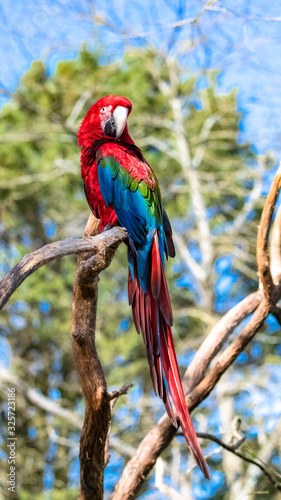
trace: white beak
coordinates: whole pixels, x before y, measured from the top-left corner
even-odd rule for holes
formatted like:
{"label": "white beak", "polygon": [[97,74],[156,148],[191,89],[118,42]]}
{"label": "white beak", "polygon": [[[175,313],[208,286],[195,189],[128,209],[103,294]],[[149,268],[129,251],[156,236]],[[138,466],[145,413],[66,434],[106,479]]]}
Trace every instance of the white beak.
{"label": "white beak", "polygon": [[127,121],[128,113],[128,109],[122,106],[117,106],[113,113],[113,115],[116,127],[116,139],[118,139],[122,134],[126,125]]}

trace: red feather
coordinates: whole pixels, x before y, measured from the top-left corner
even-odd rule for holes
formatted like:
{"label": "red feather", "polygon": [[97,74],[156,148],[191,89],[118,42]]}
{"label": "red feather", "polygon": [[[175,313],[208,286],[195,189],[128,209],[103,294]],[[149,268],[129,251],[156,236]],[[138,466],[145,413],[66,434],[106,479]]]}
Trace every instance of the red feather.
{"label": "red feather", "polygon": [[135,295],[137,287],[137,281],[132,279],[130,268],[128,268],[128,293],[129,305],[132,305]]}
{"label": "red feather", "polygon": [[164,372],[167,380],[168,385],[180,422],[185,439],[189,447],[192,452],[196,462],[198,464],[206,479],[211,479],[209,468],[203,454],[189,414],[185,400],[178,367],[171,330],[170,326],[166,324],[164,318],[160,316],[160,335],[161,355]]}
{"label": "red feather", "polygon": [[152,254],[151,277],[151,288],[152,294],[155,299],[159,298],[161,283],[161,260],[159,248],[158,235],[156,229],[155,231],[152,246]]}
{"label": "red feather", "polygon": [[161,312],[166,322],[169,326],[173,326],[173,318],[171,305],[169,293],[167,285],[165,273],[164,268],[162,261],[161,262],[161,291],[159,297],[159,304]]}
{"label": "red feather", "polygon": [[142,290],[140,286],[139,287],[139,302],[140,318],[141,332],[142,330],[143,337],[146,347],[148,347],[147,335],[146,328],[145,308],[144,299],[144,295]]}
{"label": "red feather", "polygon": [[[156,395],[159,394],[165,405],[167,413],[175,426],[177,427],[177,421],[166,390],[164,379],[164,374],[166,379],[171,397],[175,407],[185,439],[197,463],[206,479],[211,479],[209,468],[203,454],[187,408],[178,367],[174,346],[171,328],[172,318],[172,313],[169,294],[163,265],[161,261],[157,237],[154,237],[153,247],[150,256],[151,261],[150,263],[151,269],[156,269],[155,273],[151,272],[151,279],[148,285],[148,290],[143,292],[137,277],[137,265],[135,260],[135,288],[133,303],[133,316],[138,332],[139,324],[139,316],[141,328],[147,351],[147,355],[153,387]],[[156,285],[158,277],[158,262],[160,263],[161,281],[159,293],[159,300],[155,298]],[[129,281],[128,285],[130,298],[133,293],[133,287],[129,273]],[[152,291],[152,281],[154,278],[154,294]],[[156,254],[157,249],[159,253],[159,258]]]}
{"label": "red feather", "polygon": [[[134,323],[138,334],[140,334],[140,316],[139,297],[139,286],[136,287],[136,292],[134,298],[134,300],[132,304],[132,308]],[[135,281],[137,282],[137,280],[135,277]]]}

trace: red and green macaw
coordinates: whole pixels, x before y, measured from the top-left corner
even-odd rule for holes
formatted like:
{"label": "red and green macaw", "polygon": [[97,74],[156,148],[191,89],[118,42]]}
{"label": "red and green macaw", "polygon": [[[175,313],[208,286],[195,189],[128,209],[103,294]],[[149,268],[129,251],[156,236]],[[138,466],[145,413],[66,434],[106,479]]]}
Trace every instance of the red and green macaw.
{"label": "red and green macaw", "polygon": [[163,399],[167,412],[173,423],[177,428],[177,421],[167,393],[170,393],[176,411],[187,443],[206,479],[211,478],[209,469],[201,449],[187,409],[181,382],[174,346],[171,328],[173,321],[171,305],[165,274],[165,256],[174,257],[175,253],[170,222],[161,202],[161,194],[156,176],[144,158],[140,150],[134,143],[128,132],[127,119],[132,109],[132,103],[124,97],[110,95],[101,99],[92,106],[83,120],[78,133],[78,145],[82,146],[81,157],[81,168],[87,200],[94,215],[100,219],[100,231],[109,225],[120,225],[126,228],[128,233],[128,295],[137,332],[141,331],[147,351],[147,355],[154,391]]}

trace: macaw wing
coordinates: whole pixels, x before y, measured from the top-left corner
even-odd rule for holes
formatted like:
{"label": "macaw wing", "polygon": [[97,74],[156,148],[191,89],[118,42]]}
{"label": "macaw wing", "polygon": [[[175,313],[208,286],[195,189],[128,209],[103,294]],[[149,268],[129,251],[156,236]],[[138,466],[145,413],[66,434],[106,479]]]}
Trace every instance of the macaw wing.
{"label": "macaw wing", "polygon": [[98,168],[98,174],[101,193],[107,206],[112,205],[116,213],[121,224],[126,227],[134,242],[140,245],[144,243],[149,232],[162,222],[162,210],[160,198],[160,193],[158,185],[151,187],[148,183],[146,179],[137,180],[134,171],[128,172],[125,167],[112,156],[109,155],[99,161]]}
{"label": "macaw wing", "polygon": [[[126,228],[138,251],[138,272],[140,277],[144,277],[146,273],[147,258],[155,229],[163,233],[163,226],[161,198],[157,180],[152,186],[147,174],[147,179],[137,180],[137,172],[132,169],[129,171],[110,154],[100,160],[98,164],[98,175],[101,193],[107,206],[113,206],[119,221],[122,226]],[[164,248],[164,238],[163,241],[163,250]]]}

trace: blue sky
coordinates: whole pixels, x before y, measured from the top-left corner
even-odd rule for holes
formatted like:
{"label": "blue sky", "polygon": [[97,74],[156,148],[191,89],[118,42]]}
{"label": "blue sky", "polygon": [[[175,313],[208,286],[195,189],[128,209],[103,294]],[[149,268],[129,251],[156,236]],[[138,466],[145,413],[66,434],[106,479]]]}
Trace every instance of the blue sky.
{"label": "blue sky", "polygon": [[[0,84],[9,92],[14,91],[19,84],[21,74],[29,68],[32,60],[42,58],[47,64],[48,70],[52,73],[58,60],[74,57],[84,41],[93,49],[104,46],[104,62],[120,58],[128,46],[151,43],[161,50],[168,51],[179,59],[180,65],[187,67],[187,73],[201,71],[205,68],[218,68],[222,71],[219,80],[219,87],[222,92],[237,86],[239,107],[244,113],[241,125],[241,139],[252,142],[259,154],[271,150],[276,159],[280,159],[281,105],[281,52],[280,48],[281,30],[281,3],[277,0],[266,3],[262,0],[218,0],[202,14],[196,26],[189,21],[199,13],[206,2],[199,0],[190,0],[186,2],[179,0],[132,1],[124,0],[71,1],[39,0],[0,0],[0,35]],[[101,27],[93,23],[93,8],[99,16],[103,16],[110,26]],[[175,22],[182,24],[175,32],[173,27]],[[193,39],[197,46],[190,50]],[[8,99],[2,96],[1,103]]]}

